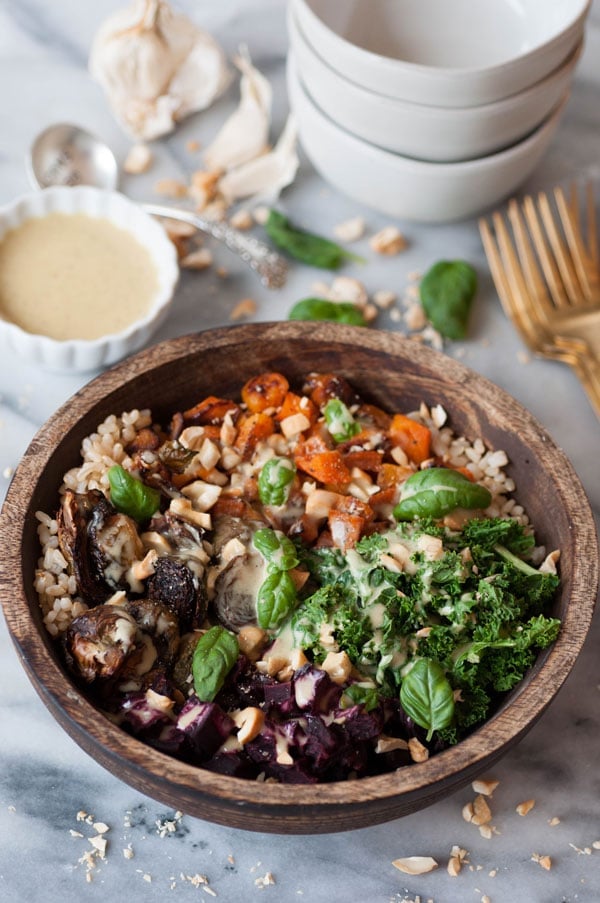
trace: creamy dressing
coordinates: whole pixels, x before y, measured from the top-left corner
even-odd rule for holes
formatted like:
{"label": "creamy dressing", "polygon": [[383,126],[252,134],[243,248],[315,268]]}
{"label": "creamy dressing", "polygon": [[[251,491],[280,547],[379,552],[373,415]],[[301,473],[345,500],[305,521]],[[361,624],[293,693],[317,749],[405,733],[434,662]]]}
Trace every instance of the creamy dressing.
{"label": "creamy dressing", "polygon": [[108,220],[81,214],[51,213],[43,217],[33,218],[6,233],[0,243],[0,317],[17,325],[29,333],[45,335],[58,340],[93,339],[122,331],[147,313],[158,288],[158,275],[150,254],[133,235]]}

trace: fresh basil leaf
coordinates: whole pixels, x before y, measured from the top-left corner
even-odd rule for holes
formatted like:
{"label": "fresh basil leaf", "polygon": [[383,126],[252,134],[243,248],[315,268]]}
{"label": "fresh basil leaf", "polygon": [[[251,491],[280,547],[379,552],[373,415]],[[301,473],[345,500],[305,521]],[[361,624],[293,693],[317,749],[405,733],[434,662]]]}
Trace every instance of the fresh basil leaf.
{"label": "fresh basil leaf", "polygon": [[356,683],[354,683],[345,688],[340,702],[341,708],[349,708],[354,705],[362,705],[367,712],[371,711],[379,705],[379,696],[376,687],[364,687]]}
{"label": "fresh basil leaf", "polygon": [[259,626],[265,630],[277,628],[289,615],[295,607],[297,599],[295,585],[286,570],[280,570],[268,575],[259,588],[257,600],[257,618]]}
{"label": "fresh basil leaf", "polygon": [[237,660],[239,652],[239,645],[236,636],[221,626],[216,625],[203,634],[198,641],[192,658],[192,672],[195,692],[201,702],[212,702],[223,685],[227,675]]}
{"label": "fresh basil leaf", "polygon": [[440,261],[432,266],[424,276],[420,284],[420,298],[425,313],[432,324],[442,335],[451,339],[462,339],[466,337],[468,318],[477,287],[477,277],[474,269],[466,261],[457,260],[455,261]]}
{"label": "fresh basil leaf", "polygon": [[400,691],[400,701],[405,712],[417,724],[427,730],[427,741],[431,740],[434,731],[450,726],[454,715],[454,698],[452,688],[441,665],[433,660],[424,658],[417,661],[402,681]]}
{"label": "fresh basil leaf", "polygon": [[264,528],[255,532],[253,538],[253,544],[271,566],[278,571],[286,571],[295,567],[299,562],[295,546],[282,532],[268,528]]}
{"label": "fresh basil leaf", "polygon": [[296,303],[289,312],[287,319],[307,321],[313,320],[318,321],[331,321],[350,325],[363,326],[368,325],[361,311],[352,302],[336,302],[319,298],[306,298]]}
{"label": "fresh basil leaf", "polygon": [[363,261],[360,257],[344,249],[334,242],[296,227],[281,212],[271,209],[265,227],[266,232],[276,246],[285,251],[293,257],[309,265],[326,269],[338,269],[346,260]]}
{"label": "fresh basil leaf", "polygon": [[274,457],[266,462],[261,470],[258,481],[258,491],[260,500],[263,505],[276,506],[284,505],[289,495],[290,485],[293,481],[296,470],[294,463],[290,459],[283,457]]}
{"label": "fresh basil leaf", "polygon": [[411,475],[402,486],[399,503],[394,509],[393,514],[396,520],[411,520],[417,517],[430,517],[439,518],[457,508],[476,509],[485,509],[490,505],[492,496],[487,488],[470,480],[458,471],[447,468],[428,468]]}
{"label": "fresh basil leaf", "polygon": [[120,465],[113,465],[108,471],[108,477],[110,488],[110,499],[115,508],[122,513],[126,514],[139,522],[147,520],[158,510],[160,502],[160,494],[158,490],[148,486],[134,477]]}
{"label": "fresh basil leaf", "polygon": [[339,443],[347,440],[360,433],[360,426],[355,420],[345,403],[339,399],[335,398],[328,401],[323,411],[328,430],[335,441]]}

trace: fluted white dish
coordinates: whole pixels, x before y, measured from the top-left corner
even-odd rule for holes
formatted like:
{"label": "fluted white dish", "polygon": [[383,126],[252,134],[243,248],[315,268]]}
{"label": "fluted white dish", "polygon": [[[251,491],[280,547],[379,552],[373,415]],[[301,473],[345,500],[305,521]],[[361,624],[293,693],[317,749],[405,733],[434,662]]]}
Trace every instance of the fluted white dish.
{"label": "fluted white dish", "polygon": [[535,84],[560,65],[581,41],[591,0],[485,0],[347,0],[291,0],[294,13],[310,45],[334,69],[346,78],[374,92],[416,103],[452,107],[473,106],[493,102],[515,94]]}
{"label": "fluted white dish", "polygon": [[305,37],[292,9],[288,7],[288,31],[299,74],[308,93],[317,100],[320,109],[336,123],[354,135],[384,149],[427,161],[450,162],[470,159],[488,154],[511,145],[535,129],[549,114],[569,88],[583,45],[583,40],[560,66],[529,89],[494,103],[470,107],[452,108],[417,104],[373,92],[344,77],[321,58]]}
{"label": "fluted white dish", "polygon": [[48,336],[28,332],[11,322],[0,318],[0,335],[19,355],[48,370],[70,372],[95,370],[107,366],[140,349],[151,337],[167,316],[179,274],[175,249],[161,225],[135,203],[119,193],[88,187],[56,187],[23,196],[0,208],[0,242],[6,232],[35,217],[42,217],[52,213],[83,214],[108,220],[128,232],[147,250],[156,269],[158,284],[145,316],[134,321],[124,330],[92,340],[83,339],[57,340]]}
{"label": "fluted white dish", "polygon": [[531,173],[544,153],[557,127],[568,99],[566,94],[547,119],[527,138],[498,153],[468,161],[449,163],[426,162],[386,151],[350,134],[326,116],[303,86],[297,72],[294,56],[290,54],[288,60],[288,92],[303,147],[314,166],[327,181],[349,197],[372,208],[397,218],[419,222],[438,223],[467,218],[484,210],[512,193]]}

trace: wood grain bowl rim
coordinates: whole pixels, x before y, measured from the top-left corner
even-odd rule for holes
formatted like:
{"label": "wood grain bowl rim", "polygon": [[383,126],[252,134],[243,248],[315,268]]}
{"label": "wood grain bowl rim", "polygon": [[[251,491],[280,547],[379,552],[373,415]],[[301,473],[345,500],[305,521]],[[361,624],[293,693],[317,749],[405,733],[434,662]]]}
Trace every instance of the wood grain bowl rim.
{"label": "wood grain bowl rim", "polygon": [[[533,725],[555,696],[569,674],[586,637],[593,613],[598,581],[598,552],[595,525],[585,493],[568,459],[532,415],[502,389],[455,360],[394,333],[329,324],[277,322],[224,327],[168,340],[141,352],[92,380],[72,397],[38,430],[16,470],[0,516],[3,555],[0,559],[0,588],[8,628],[23,664],[38,693],[60,723],[86,751],[121,778],[166,802],[184,793],[193,803],[190,813],[202,816],[203,800],[208,804],[208,819],[250,828],[245,820],[253,810],[296,818],[303,832],[302,812],[349,813],[349,827],[375,823],[411,811],[458,787],[496,760]],[[216,774],[172,758],[133,738],[99,714],[65,674],[41,625],[39,610],[34,618],[31,576],[23,571],[22,538],[37,486],[43,484],[44,470],[64,437],[90,412],[103,405],[126,384],[143,377],[148,370],[167,367],[206,351],[226,353],[247,343],[276,348],[282,342],[297,343],[297,347],[318,347],[324,355],[333,346],[372,356],[374,364],[384,355],[390,364],[408,364],[472,394],[471,404],[485,410],[495,423],[518,422],[519,435],[551,477],[570,521],[571,541],[579,551],[572,558],[571,590],[558,640],[539,657],[531,671],[490,720],[462,742],[421,764],[361,780],[312,785],[267,784]],[[352,823],[351,814],[365,809],[370,814]],[[111,767],[112,760],[125,766],[123,775]],[[330,830],[344,830],[345,824],[332,824]],[[271,830],[262,820],[259,830]]]}

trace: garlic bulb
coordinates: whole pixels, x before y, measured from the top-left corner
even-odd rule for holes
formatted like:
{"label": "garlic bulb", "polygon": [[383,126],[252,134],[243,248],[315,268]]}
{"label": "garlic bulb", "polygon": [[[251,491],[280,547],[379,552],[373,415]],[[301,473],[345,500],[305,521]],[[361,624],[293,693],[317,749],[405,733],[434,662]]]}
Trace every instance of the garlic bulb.
{"label": "garlic bulb", "polygon": [[113,112],[130,134],[138,140],[151,140],[172,131],[178,121],[191,113],[208,107],[230,82],[230,74],[223,51],[213,37],[198,27],[185,16],[174,11],[165,0],[135,0],[133,5],[110,16],[100,28],[93,42],[89,63],[90,74],[104,89]]}
{"label": "garlic bulb", "polygon": [[271,111],[272,89],[267,79],[252,65],[247,48],[243,47],[234,62],[242,74],[240,85],[240,102],[238,107],[223,125],[213,141],[203,154],[203,159],[210,170],[226,170],[245,163],[262,153],[267,145]]}

